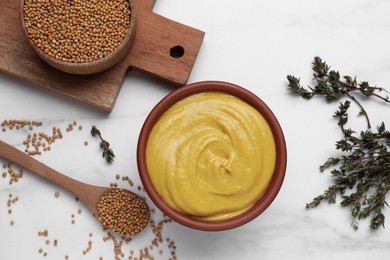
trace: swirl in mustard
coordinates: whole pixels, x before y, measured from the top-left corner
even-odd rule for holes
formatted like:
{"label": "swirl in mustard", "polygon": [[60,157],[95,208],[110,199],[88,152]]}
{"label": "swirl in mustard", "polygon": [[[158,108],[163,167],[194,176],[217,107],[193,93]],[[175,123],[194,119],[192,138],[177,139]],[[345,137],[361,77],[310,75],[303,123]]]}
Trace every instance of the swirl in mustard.
{"label": "swirl in mustard", "polygon": [[190,96],[176,103],[167,110],[156,123],[151,132],[148,141],[146,151],[146,158],[147,168],[152,182],[158,193],[171,208],[193,217],[211,221],[230,218],[244,212],[260,199],[268,187],[274,171],[276,158],[276,150],[273,134],[268,124],[261,114],[251,106],[240,99],[228,94],[216,92],[206,92]]}

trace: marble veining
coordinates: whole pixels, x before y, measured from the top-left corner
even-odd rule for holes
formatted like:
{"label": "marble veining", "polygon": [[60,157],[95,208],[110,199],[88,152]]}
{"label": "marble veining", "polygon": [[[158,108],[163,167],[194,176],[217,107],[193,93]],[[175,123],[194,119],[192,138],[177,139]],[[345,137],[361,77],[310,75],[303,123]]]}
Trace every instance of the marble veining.
{"label": "marble veining", "polygon": [[[198,1],[158,0],[155,6],[155,12],[205,31],[206,35],[188,83],[206,80],[222,80],[241,85],[258,95],[274,112],[283,127],[288,147],[288,164],[285,181],[279,194],[273,203],[261,216],[244,226],[224,232],[204,232],[192,230],[175,223],[166,226],[162,235],[175,241],[177,258],[187,260],[210,259],[214,260],[245,259],[335,259],[339,260],[386,259],[390,254],[390,224],[376,232],[369,231],[369,221],[361,221],[359,231],[355,232],[350,225],[351,219],[347,210],[338,205],[322,205],[318,209],[306,210],[304,205],[330,185],[329,172],[319,173],[318,166],[335,153],[334,143],[341,135],[332,115],[336,107],[317,100],[308,102],[293,96],[286,90],[286,76],[290,74],[300,76],[303,83],[309,84],[311,79],[310,63],[315,55],[320,56],[341,73],[349,74],[390,90],[390,15],[390,2],[383,0],[348,0],[342,1],[300,0],[294,1],[272,0],[220,0]],[[138,175],[136,161],[136,148],[139,132],[148,113],[161,99],[176,88],[138,72],[129,72],[126,78],[113,111],[107,114],[63,96],[0,73],[0,119],[40,120],[45,124],[33,131],[49,133],[53,127],[60,127],[65,137],[52,145],[52,150],[36,158],[70,177],[93,184],[106,186],[115,181],[122,187],[128,187],[126,183],[116,180],[115,175],[132,177],[136,187],[141,184]],[[39,259],[64,259],[67,254],[72,259],[114,259],[112,242],[104,242],[102,238],[105,234],[98,223],[81,203],[77,203],[69,193],[27,171],[22,179],[11,185],[0,175],[0,260]],[[97,125],[116,153],[115,164],[107,165],[102,158],[97,139],[92,137],[89,132],[91,125]],[[383,121],[390,127],[389,113],[390,105],[369,101],[364,103],[374,126]],[[0,138],[22,150],[29,130],[8,130],[4,132],[0,130]],[[139,250],[153,238],[148,230],[123,247],[127,260],[131,250]],[[37,232],[48,228],[50,240],[59,239],[59,246],[45,245],[45,238],[37,236]],[[170,259],[170,253],[165,244],[161,249],[154,249],[155,259]],[[7,202],[9,194],[20,197],[19,201],[12,205],[12,214],[8,214]],[[84,128],[66,133],[65,128],[75,120]],[[364,129],[364,120],[353,117],[351,124]],[[88,240],[92,240],[93,248],[87,255],[81,253],[87,246]],[[49,254],[45,257],[38,253],[39,247]],[[76,224],[71,224],[71,214],[76,214]],[[58,199],[53,196],[57,190],[62,194]],[[390,218],[390,210],[385,208],[386,217]],[[4,160],[0,159],[0,174]],[[82,209],[83,214],[77,215],[78,209]]]}

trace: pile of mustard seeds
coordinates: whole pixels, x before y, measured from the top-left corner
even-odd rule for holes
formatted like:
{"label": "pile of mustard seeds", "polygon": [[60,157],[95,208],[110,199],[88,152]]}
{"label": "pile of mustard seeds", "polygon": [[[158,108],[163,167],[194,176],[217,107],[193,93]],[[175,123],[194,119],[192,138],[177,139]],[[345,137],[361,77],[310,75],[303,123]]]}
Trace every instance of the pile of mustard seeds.
{"label": "pile of mustard seeds", "polygon": [[150,215],[149,209],[144,200],[126,190],[120,189],[113,189],[108,195],[103,196],[98,204],[98,218],[104,227],[120,234],[130,236],[135,235],[142,231],[148,223]]}
{"label": "pile of mustard seeds", "polygon": [[[111,232],[107,232],[107,236],[103,237],[103,241],[112,241],[114,248],[115,260],[127,259],[131,260],[150,259],[162,259],[177,260],[178,258],[176,254],[176,247],[175,243],[172,239],[168,237],[164,239],[163,234],[164,227],[173,221],[165,215],[159,216],[154,208],[150,208],[149,232],[153,235],[153,237],[149,244],[146,244],[141,248],[137,250],[131,249],[126,255],[126,249],[125,251],[124,246],[129,244],[133,241],[132,237],[124,236],[119,237]],[[126,183],[132,187],[134,186],[134,182],[129,176],[123,176],[115,175],[116,180],[121,180]],[[138,190],[145,192],[144,188],[139,185],[137,186],[142,188]],[[168,250],[168,256],[163,252]],[[147,232],[147,228],[146,230],[142,232]]]}
{"label": "pile of mustard seeds", "polygon": [[64,62],[81,63],[94,61],[104,57],[111,53],[121,44],[128,32],[130,25],[130,18],[131,14],[130,5],[128,0],[26,0],[23,8],[24,14],[24,22],[28,35],[38,48],[51,57]]}

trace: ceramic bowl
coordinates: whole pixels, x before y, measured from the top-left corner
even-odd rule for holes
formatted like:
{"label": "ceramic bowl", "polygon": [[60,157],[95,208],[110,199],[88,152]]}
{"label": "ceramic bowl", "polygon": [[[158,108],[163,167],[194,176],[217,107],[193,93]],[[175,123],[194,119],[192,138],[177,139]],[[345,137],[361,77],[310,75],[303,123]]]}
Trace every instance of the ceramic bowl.
{"label": "ceramic bowl", "polygon": [[[231,229],[242,225],[249,222],[257,217],[268,208],[277,195],[283,182],[285,174],[287,158],[285,139],[281,128],[274,114],[262,100],[254,94],[247,90],[239,86],[224,82],[212,81],[205,81],[191,84],[178,89],[173,92],[160,101],[152,110],[146,119],[143,126],[139,137],[137,151],[137,160],[140,177],[147,193],[158,208],[173,220],[181,224],[194,229],[208,231],[218,231]],[[230,94],[237,97],[246,102],[259,111],[269,124],[273,133],[276,145],[276,165],[272,179],[265,193],[250,209],[239,215],[225,220],[215,221],[210,221],[200,220],[180,213],[169,207],[155,189],[149,176],[146,163],[146,148],[149,136],[152,129],[155,124],[167,109],[180,100],[194,94],[203,92],[222,92]]]}
{"label": "ceramic bowl", "polygon": [[35,45],[35,44],[30,38],[27,32],[24,20],[24,12],[23,8],[24,6],[25,0],[20,0],[19,13],[19,17],[22,30],[27,39],[29,43],[40,58],[53,67],[57,69],[68,73],[75,74],[91,74],[100,72],[106,70],[110,68],[119,62],[125,57],[129,50],[132,44],[135,37],[136,29],[136,16],[134,10],[133,2],[130,0],[131,16],[130,20],[130,24],[128,32],[121,44],[112,52],[101,59],[89,62],[80,63],[66,62],[56,59],[48,55]]}

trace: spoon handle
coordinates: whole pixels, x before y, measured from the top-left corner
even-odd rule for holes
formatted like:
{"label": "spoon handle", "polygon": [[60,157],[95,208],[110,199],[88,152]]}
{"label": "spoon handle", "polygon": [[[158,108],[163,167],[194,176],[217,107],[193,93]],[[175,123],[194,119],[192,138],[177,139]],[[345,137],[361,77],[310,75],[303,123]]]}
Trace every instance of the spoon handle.
{"label": "spoon handle", "polygon": [[77,196],[80,195],[79,194],[87,184],[82,183],[64,175],[42,163],[28,155],[8,144],[0,140],[0,156],[12,162],[16,163],[24,168],[29,170],[46,179],[53,182],[62,187],[68,190]]}

